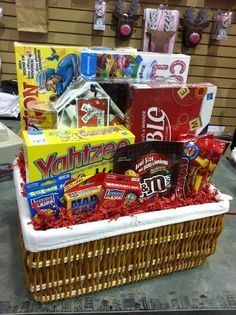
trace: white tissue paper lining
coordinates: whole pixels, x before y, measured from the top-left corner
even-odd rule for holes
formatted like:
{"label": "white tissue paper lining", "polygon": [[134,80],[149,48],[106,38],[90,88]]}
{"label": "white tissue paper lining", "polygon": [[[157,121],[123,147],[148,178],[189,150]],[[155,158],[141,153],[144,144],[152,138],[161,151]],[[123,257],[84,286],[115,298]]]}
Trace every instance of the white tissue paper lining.
{"label": "white tissue paper lining", "polygon": [[218,215],[225,213],[229,210],[229,202],[233,198],[228,195],[219,193],[217,196],[217,202],[181,207],[174,209],[142,213],[132,216],[127,216],[121,217],[116,220],[105,220],[75,225],[68,227],[64,227],[56,229],[49,229],[45,231],[38,231],[34,230],[33,225],[28,223],[32,220],[31,219],[29,206],[26,197],[23,197],[21,193],[21,183],[22,181],[18,167],[16,165],[13,170],[14,176],[14,180],[21,227],[25,247],[28,251],[35,252],[57,249],[87,242],[106,238],[123,234],[140,231],[172,224]]}
{"label": "white tissue paper lining", "polygon": [[20,112],[19,99],[18,95],[13,95],[9,93],[1,92],[0,93],[0,117],[12,117],[17,118]]}

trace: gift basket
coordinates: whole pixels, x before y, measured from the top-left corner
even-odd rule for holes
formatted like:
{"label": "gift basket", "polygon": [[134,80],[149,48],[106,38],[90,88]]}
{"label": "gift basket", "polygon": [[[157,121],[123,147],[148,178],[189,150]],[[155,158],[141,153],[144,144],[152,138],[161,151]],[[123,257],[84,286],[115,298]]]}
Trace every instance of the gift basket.
{"label": "gift basket", "polygon": [[[21,96],[25,105],[22,127],[23,149],[14,163],[14,180],[19,213],[19,233],[23,259],[26,286],[36,301],[44,303],[73,297],[200,266],[204,263],[207,257],[215,252],[217,240],[223,228],[224,215],[229,209],[230,196],[221,193],[211,185],[210,180],[224,151],[227,144],[205,131],[210,120],[217,88],[209,83],[183,84],[186,78],[173,81],[170,70],[165,69],[165,78],[146,79],[138,77],[143,65],[142,60],[149,63],[169,58],[175,72],[180,65],[183,73],[189,67],[184,64],[185,57],[173,64],[176,55],[163,55],[152,53],[145,55],[119,51],[83,50],[79,53],[73,46],[73,56],[60,58],[61,48],[54,47],[58,72],[54,77],[46,78],[48,69],[42,69],[31,77],[31,99],[28,103],[26,90]],[[71,77],[66,88],[60,77],[64,58],[68,63],[67,67],[73,70],[79,58],[82,76]],[[36,62],[46,52],[37,46],[28,57]],[[40,83],[41,91],[45,86],[46,91],[43,95],[36,93],[32,104],[32,86]],[[53,111],[53,126],[45,124]],[[22,69],[18,69],[18,81],[22,81]],[[33,108],[39,112],[32,115],[26,112]],[[23,45],[16,44],[22,55]],[[89,57],[91,69],[85,66]],[[123,100],[119,99],[121,91],[125,96]],[[54,101],[49,100],[53,94]]]}

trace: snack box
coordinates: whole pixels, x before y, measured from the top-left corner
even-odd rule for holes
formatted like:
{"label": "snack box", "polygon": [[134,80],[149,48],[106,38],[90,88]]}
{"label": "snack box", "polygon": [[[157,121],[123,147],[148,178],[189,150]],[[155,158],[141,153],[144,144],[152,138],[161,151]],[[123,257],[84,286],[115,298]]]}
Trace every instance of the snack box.
{"label": "snack box", "polygon": [[217,87],[209,83],[183,84],[156,84],[154,82],[143,84],[129,84],[129,90],[126,103],[125,124],[130,131],[135,135],[136,142],[155,140],[168,141],[173,141],[178,140],[181,134],[186,134],[197,135],[205,132],[210,121],[216,95]]}
{"label": "snack box", "polygon": [[31,215],[33,218],[37,213],[38,211],[53,212],[58,213],[58,207],[64,206],[62,205],[63,198],[65,182],[71,179],[71,173],[66,173],[54,177],[49,179],[46,179],[29,183],[25,185],[26,196],[29,204]]}
{"label": "snack box", "polygon": [[80,186],[78,190],[73,192],[67,192],[64,196],[64,197],[66,204],[66,208],[71,211],[73,215],[77,214],[88,213],[97,208],[98,202],[98,196],[100,193],[100,187],[98,186],[93,186],[89,185],[91,186],[89,187],[84,188],[84,186]]}
{"label": "snack box", "polygon": [[131,176],[119,174],[105,174],[101,189],[100,203],[101,203],[105,200],[121,200],[127,202],[133,202],[137,200],[141,195],[142,191],[140,187],[140,178],[136,176]]}
{"label": "snack box", "polygon": [[26,162],[26,170],[27,182],[30,182],[52,177],[67,172],[71,172],[72,178],[76,179],[80,178],[85,179],[92,176],[97,173],[104,172],[109,172],[113,171],[113,159],[116,149],[126,145],[134,143],[135,138],[133,134],[122,125],[115,126],[95,127],[87,127],[72,129],[60,130],[54,129],[50,130],[30,131],[23,131],[24,147]]}
{"label": "snack box", "polygon": [[66,185],[64,197],[66,202],[66,208],[72,210],[73,214],[78,214],[86,212],[90,212],[94,209],[102,204],[106,200],[118,200],[126,202],[133,202],[137,200],[140,196],[142,192],[140,185],[140,178],[132,176],[117,174],[112,174],[100,173],[102,174],[97,174],[89,178],[79,185],[73,185],[73,181],[69,181],[67,186],[71,186],[70,190]]}
{"label": "snack box", "polygon": [[28,126],[28,103],[33,100],[48,101],[54,101],[59,98],[73,80],[79,76],[79,52],[86,47],[82,47],[58,45],[44,45],[14,42],[15,49],[16,67],[19,99],[20,105],[22,130],[35,129]]}
{"label": "snack box", "polygon": [[160,77],[170,77],[175,78],[177,82],[184,83],[187,81],[188,72],[190,60],[190,56],[182,54],[161,54],[149,52],[143,52],[131,53],[119,51],[97,51],[86,49],[80,52],[81,64],[80,68],[82,77],[92,79],[97,78],[116,78],[120,79],[124,78],[147,79],[156,79]]}

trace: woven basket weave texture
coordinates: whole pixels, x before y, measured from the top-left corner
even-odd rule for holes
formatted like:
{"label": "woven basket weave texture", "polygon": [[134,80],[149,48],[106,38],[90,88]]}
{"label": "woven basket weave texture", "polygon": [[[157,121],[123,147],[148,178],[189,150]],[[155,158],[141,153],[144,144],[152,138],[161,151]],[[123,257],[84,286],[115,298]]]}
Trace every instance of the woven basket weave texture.
{"label": "woven basket weave texture", "polygon": [[217,239],[223,228],[223,221],[224,215],[219,215],[201,219],[155,228],[148,230],[126,234],[81,244],[59,249],[45,251],[36,253],[30,252],[25,249],[23,239],[20,231],[20,240],[23,255],[26,285],[35,300],[42,303],[74,297],[137,281],[188,269],[200,266],[204,263],[207,257],[215,252]]}

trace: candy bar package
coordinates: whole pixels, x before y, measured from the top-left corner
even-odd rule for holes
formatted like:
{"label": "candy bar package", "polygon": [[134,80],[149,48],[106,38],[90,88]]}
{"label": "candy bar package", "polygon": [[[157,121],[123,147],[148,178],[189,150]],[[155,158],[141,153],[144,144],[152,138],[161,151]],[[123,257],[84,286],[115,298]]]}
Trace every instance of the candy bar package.
{"label": "candy bar package", "polygon": [[207,83],[185,84],[187,85],[175,84],[157,84],[153,82],[142,84],[129,84],[129,90],[126,104],[125,123],[129,130],[135,134],[136,142],[153,140],[170,141],[178,140],[180,134],[188,134],[197,135],[204,132],[209,124],[213,107],[217,88],[213,84]]}
{"label": "candy bar package", "polygon": [[194,194],[198,193],[201,188],[207,183],[209,182],[226,147],[228,143],[224,140],[214,139],[214,135],[212,133],[201,136],[194,137],[190,139],[183,139],[184,149],[180,164],[180,170],[176,190],[176,197],[184,197],[189,196],[194,193]]}
{"label": "candy bar package", "polygon": [[141,197],[151,197],[157,193],[161,196],[170,196],[175,190],[179,171],[180,161],[183,151],[183,143],[179,142],[151,141],[138,143],[121,148],[117,150],[114,159],[114,172],[133,176],[138,175],[142,178],[140,184],[142,189],[142,193]]}
{"label": "candy bar package", "polygon": [[222,140],[218,139],[214,139],[213,141],[213,145],[210,157],[210,159],[208,167],[207,178],[207,182],[210,182],[212,175],[213,175],[216,168],[222,155],[225,151],[229,145],[229,142]]}
{"label": "candy bar package", "polygon": [[148,52],[143,52],[133,53],[121,51],[97,51],[88,49],[80,52],[81,64],[80,69],[82,77],[87,79],[104,78],[110,79],[114,78],[119,79],[155,79],[161,77],[169,77],[174,78],[181,83],[186,83],[187,79],[190,60],[190,56],[182,54],[163,54]]}
{"label": "candy bar package", "polygon": [[38,213],[36,212],[42,210],[45,211],[50,211],[57,212],[58,208],[62,206],[62,202],[64,191],[64,186],[66,182],[71,179],[71,173],[68,173],[56,176],[52,179],[47,179],[26,184],[25,187],[26,191],[26,195],[30,208],[32,218]]}

